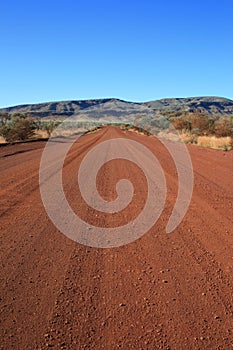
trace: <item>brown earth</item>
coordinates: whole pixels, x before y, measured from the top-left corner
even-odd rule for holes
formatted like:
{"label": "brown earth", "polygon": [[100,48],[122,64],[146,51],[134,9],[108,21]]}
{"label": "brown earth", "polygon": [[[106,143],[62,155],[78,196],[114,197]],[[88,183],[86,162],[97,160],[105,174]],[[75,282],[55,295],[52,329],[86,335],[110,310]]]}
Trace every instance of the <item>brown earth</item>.
{"label": "brown earth", "polygon": [[165,229],[177,195],[177,174],[172,159],[160,142],[153,138],[109,127],[81,137],[68,154],[63,171],[63,183],[66,196],[75,212],[87,221],[100,226],[110,227],[123,225],[138,215],[146,200],[146,182],[141,170],[131,162],[123,160],[112,161],[102,168],[97,180],[98,190],[105,199],[111,200],[116,197],[115,184],[121,178],[129,178],[134,185],[135,195],[131,204],[120,214],[97,214],[82,201],[77,186],[77,167],[84,155],[96,144],[113,137],[128,137],[145,145],[157,156],[163,168],[167,182],[167,198],[165,207],[159,220],[143,237],[132,243],[118,248],[100,249],[84,246],[72,241],[58,231],[48,217],[42,203],[39,188],[39,164],[45,142],[21,144],[2,147],[0,151],[1,191],[1,267],[0,271],[1,285],[1,349],[45,349],[49,347],[56,349],[186,349],[232,349],[233,339],[232,305],[233,287],[232,279],[233,263],[233,224],[232,220],[233,198],[233,153],[188,146],[193,164],[195,184],[192,200],[188,211],[182,222],[174,232],[166,234]]}

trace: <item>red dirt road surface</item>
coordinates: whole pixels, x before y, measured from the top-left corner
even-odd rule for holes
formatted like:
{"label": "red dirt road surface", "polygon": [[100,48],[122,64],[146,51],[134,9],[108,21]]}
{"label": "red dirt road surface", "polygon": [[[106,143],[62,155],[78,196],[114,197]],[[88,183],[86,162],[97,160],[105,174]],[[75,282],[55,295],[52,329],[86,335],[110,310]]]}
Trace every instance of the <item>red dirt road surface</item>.
{"label": "red dirt road surface", "polygon": [[225,350],[232,349],[233,339],[232,297],[233,293],[232,272],[233,268],[233,153],[188,146],[194,170],[194,190],[189,209],[180,225],[170,234],[165,234],[165,228],[175,203],[178,189],[177,173],[173,160],[162,144],[154,138],[109,127],[81,137],[73,146],[67,156],[63,170],[63,184],[66,197],[76,214],[92,225],[108,227],[122,226],[137,217],[145,204],[147,192],[147,183],[143,172],[131,162],[124,160],[112,161],[103,166],[97,178],[97,187],[103,198],[109,201],[116,198],[115,185],[119,179],[128,178],[134,186],[133,200],[126,209],[113,215],[97,212],[82,200],[77,183],[78,166],[85,155],[97,144],[105,140],[119,137],[132,139],[148,147],[157,157],[163,169],[167,184],[167,193],[165,207],[159,219],[151,229],[139,239],[122,247],[105,249],[88,247],[74,242],[58,231],[49,218],[41,200],[39,186],[39,165],[45,142],[28,143],[2,147],[0,151],[1,191],[1,265],[0,273],[1,283],[1,349],[97,349],[176,349],[220,349]]}

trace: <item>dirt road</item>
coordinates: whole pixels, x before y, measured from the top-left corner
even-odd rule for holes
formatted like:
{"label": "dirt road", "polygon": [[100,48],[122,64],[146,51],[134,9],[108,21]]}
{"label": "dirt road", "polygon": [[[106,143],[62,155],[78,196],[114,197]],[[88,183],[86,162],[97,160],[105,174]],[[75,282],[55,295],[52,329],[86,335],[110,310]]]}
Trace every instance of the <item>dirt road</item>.
{"label": "dirt road", "polygon": [[73,209],[80,217],[94,225],[109,227],[120,226],[137,217],[145,204],[147,191],[147,183],[141,170],[132,163],[125,160],[111,161],[104,166],[97,178],[97,188],[106,201],[116,199],[115,184],[120,178],[128,178],[134,186],[134,198],[126,209],[113,215],[97,213],[93,208],[89,208],[82,199],[77,184],[77,173],[80,162],[93,146],[109,138],[126,137],[144,144],[157,156],[164,171],[167,183],[167,197],[163,212],[156,224],[141,238],[130,244],[118,248],[100,249],[84,246],[70,240],[56,229],[48,217],[42,203],[39,188],[39,168],[41,156],[45,143],[41,142],[8,146],[0,148],[1,196],[1,267],[0,271],[1,285],[1,349],[45,349],[50,347],[56,349],[174,349],[232,349],[233,339],[232,329],[233,289],[232,277],[233,271],[233,153],[188,146],[194,169],[194,191],[189,209],[182,222],[172,234],[165,234],[165,228],[175,203],[178,189],[175,165],[165,148],[154,138],[109,127],[80,138],[70,151],[63,168],[63,186],[68,200]]}

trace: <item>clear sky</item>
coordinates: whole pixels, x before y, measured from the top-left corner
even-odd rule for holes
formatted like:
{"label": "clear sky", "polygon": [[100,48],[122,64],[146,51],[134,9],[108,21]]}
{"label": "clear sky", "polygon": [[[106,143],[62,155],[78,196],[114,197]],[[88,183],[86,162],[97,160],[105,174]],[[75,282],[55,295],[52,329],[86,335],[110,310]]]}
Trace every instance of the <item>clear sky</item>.
{"label": "clear sky", "polygon": [[166,1],[146,0],[91,1],[15,0],[0,1],[0,107],[20,104],[62,100],[113,97],[134,101],[145,101],[168,97],[182,97],[212,95],[233,98],[233,0],[170,0]]}

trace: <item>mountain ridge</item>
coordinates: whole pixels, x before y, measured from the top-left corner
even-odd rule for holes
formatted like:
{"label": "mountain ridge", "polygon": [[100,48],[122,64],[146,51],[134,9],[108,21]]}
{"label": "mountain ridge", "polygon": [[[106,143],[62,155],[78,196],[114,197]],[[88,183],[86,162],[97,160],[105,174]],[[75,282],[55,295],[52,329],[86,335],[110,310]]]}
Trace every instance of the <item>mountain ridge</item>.
{"label": "mountain ridge", "polygon": [[145,102],[133,102],[115,98],[87,99],[89,100],[73,100],[61,101],[45,102],[33,104],[25,104],[2,108],[0,108],[0,113],[5,112],[12,114],[15,113],[26,113],[40,118],[57,117],[68,117],[74,115],[86,114],[87,112],[91,111],[92,116],[101,112],[101,113],[111,115],[115,117],[124,113],[129,113],[130,115],[145,114],[166,114],[166,112],[178,112],[180,111],[193,112],[198,109],[201,113],[206,113],[210,115],[233,115],[233,100],[227,98],[214,96],[199,96],[197,97],[175,98],[166,98]]}

